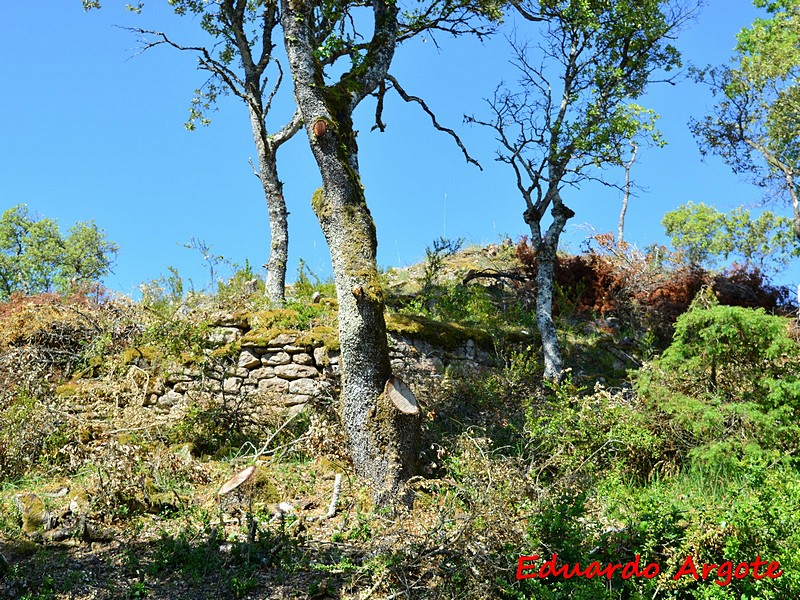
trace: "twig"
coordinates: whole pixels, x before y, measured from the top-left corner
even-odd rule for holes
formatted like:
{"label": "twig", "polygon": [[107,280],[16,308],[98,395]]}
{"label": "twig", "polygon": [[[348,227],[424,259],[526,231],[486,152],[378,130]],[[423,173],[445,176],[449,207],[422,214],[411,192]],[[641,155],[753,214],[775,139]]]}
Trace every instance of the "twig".
{"label": "twig", "polygon": [[260,174],[252,159],[253,158],[248,158],[248,161],[253,171],[253,173],[260,181],[261,177]]}
{"label": "twig", "polygon": [[[266,453],[269,446],[272,442],[282,430],[290,424],[302,411],[298,411],[291,416],[276,430],[273,432],[264,444],[261,449],[257,451],[253,459],[253,461],[257,460],[258,458]],[[272,453],[276,450],[282,448],[280,447],[273,450]]]}

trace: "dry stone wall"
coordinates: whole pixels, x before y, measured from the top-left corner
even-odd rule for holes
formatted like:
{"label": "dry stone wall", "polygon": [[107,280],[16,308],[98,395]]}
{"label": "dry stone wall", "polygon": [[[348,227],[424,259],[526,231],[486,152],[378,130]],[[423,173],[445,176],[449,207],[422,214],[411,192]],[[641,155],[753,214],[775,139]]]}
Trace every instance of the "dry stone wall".
{"label": "dry stone wall", "polygon": [[[282,332],[267,340],[252,341],[245,325],[238,327],[229,324],[213,328],[208,339],[218,346],[234,343],[239,350],[224,364],[218,364],[210,368],[184,368],[167,374],[162,384],[148,395],[144,404],[161,413],[180,411],[195,401],[251,399],[264,411],[287,409],[292,412],[301,410],[310,402],[320,398],[335,399],[339,389],[340,359],[338,351],[327,348],[321,340],[312,339],[298,332]],[[430,341],[415,340],[409,337],[389,334],[390,355],[393,372],[408,382],[429,382],[442,376],[447,369],[474,370],[494,366],[495,362],[491,354],[470,340],[456,350],[443,350]]]}

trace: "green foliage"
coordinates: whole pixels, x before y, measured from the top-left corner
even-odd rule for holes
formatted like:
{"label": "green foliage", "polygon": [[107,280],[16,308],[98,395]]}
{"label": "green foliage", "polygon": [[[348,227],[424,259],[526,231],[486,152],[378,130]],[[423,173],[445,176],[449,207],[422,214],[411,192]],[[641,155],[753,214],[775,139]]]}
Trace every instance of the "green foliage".
{"label": "green foliage", "polygon": [[3,212],[0,222],[0,300],[7,299],[14,291],[31,294],[56,290],[64,293],[77,285],[83,285],[97,281],[108,273],[118,250],[117,246],[106,239],[104,232],[97,227],[93,221],[76,223],[69,231],[67,236],[62,235],[56,221],[31,215],[25,205],[18,205]]}
{"label": "green foliage", "polygon": [[797,424],[800,416],[800,346],[788,336],[786,319],[768,315],[762,310],[713,305],[707,308],[695,306],[678,319],[673,343],[660,358],[637,375],[637,387],[640,393],[670,416],[674,429],[676,450],[681,454],[690,453],[696,458],[710,464],[722,464],[732,467],[763,454],[777,459],[781,454],[789,456],[800,448],[800,428]]}
{"label": "green foliage", "polygon": [[74,437],[74,427],[49,403],[44,403],[23,391],[19,391],[12,396],[13,400],[0,411],[0,476],[4,480],[13,480],[22,476],[37,465],[49,465],[52,469],[66,458],[61,452],[63,446]]}
{"label": "green foliage", "polygon": [[[399,312],[449,323],[455,323],[487,332],[498,341],[502,341],[510,334],[519,333],[520,327],[535,328],[534,316],[511,294],[499,287],[489,287],[475,283],[465,284],[456,281],[442,282],[448,263],[447,259],[457,256],[464,243],[463,239],[451,240],[441,237],[434,241],[432,247],[426,247],[426,255],[418,292],[409,300],[405,298]],[[451,273],[460,269],[455,261],[448,266]]]}
{"label": "green foliage", "polygon": [[169,273],[168,277],[163,275],[156,279],[141,284],[140,289],[142,296],[142,302],[143,306],[160,314],[167,314],[181,303],[184,297],[184,282],[182,277],[175,267],[169,265],[168,269]]}
{"label": "green foliage", "polygon": [[701,203],[695,204],[690,202],[664,215],[662,222],[674,248],[683,254],[689,263],[700,266],[713,267],[733,256],[742,258],[745,267],[776,271],[786,266],[793,254],[798,254],[799,247],[793,250],[794,244],[791,221],[766,210],[756,218],[752,218],[749,211],[739,207],[725,214],[714,207]]}
{"label": "green foliage", "polygon": [[336,298],[336,292],[335,285],[332,280],[323,280],[310,269],[303,259],[299,259],[296,281],[291,285],[291,298],[296,302],[306,304],[310,303],[315,292],[319,292],[323,297]]}
{"label": "green foliage", "polygon": [[[580,0],[549,0],[538,4],[538,17],[544,24],[547,42],[537,47],[543,55],[534,57],[528,46],[514,45],[521,71],[520,92],[503,91],[494,103],[498,119],[493,122],[480,124],[492,127],[501,134],[498,138],[504,146],[500,159],[515,167],[519,179],[522,173],[543,174],[550,164],[558,164],[559,180],[574,182],[581,180],[589,167],[623,166],[623,150],[629,141],[640,137],[661,146],[664,142],[654,126],[658,115],[636,103],[657,71],[669,72],[681,66],[680,54],[669,42],[675,29],[688,17],[688,13],[670,10],[669,3],[662,0],[603,2],[588,2]],[[519,180],[517,184],[531,192],[550,179],[533,177],[530,185]]]}
{"label": "green foliage", "polygon": [[692,123],[693,132],[702,142],[702,151],[717,153],[738,173],[749,174],[756,183],[771,187],[794,204],[794,233],[800,240],[800,215],[796,205],[800,184],[795,180],[800,164],[800,123],[797,116],[800,105],[800,49],[796,41],[800,36],[800,5],[797,0],[754,0],[758,8],[766,8],[771,17],[757,19],[750,28],[743,29],[737,36],[738,43],[731,64],[696,72],[697,78],[709,85],[717,101],[712,114]]}
{"label": "green foliage", "polygon": [[248,306],[253,301],[254,297],[261,298],[264,294],[264,280],[258,276],[246,258],[244,266],[239,267],[233,264],[234,271],[232,276],[225,281],[219,280],[217,284],[216,301],[219,305],[231,309]]}
{"label": "green foliage", "polygon": [[426,255],[422,285],[422,294],[428,293],[437,281],[439,275],[443,268],[445,258],[455,255],[461,248],[464,242],[463,238],[452,240],[442,237],[433,241],[433,247],[426,247],[425,251]]}
{"label": "green foliage", "polygon": [[539,480],[556,482],[569,487],[573,481],[592,476],[591,472],[618,472],[641,481],[645,480],[660,457],[665,441],[657,430],[653,416],[637,398],[598,387],[592,394],[586,394],[568,381],[560,384],[549,384],[550,392],[544,399],[529,402],[527,410],[527,431],[532,443],[543,456],[549,457],[539,471]]}

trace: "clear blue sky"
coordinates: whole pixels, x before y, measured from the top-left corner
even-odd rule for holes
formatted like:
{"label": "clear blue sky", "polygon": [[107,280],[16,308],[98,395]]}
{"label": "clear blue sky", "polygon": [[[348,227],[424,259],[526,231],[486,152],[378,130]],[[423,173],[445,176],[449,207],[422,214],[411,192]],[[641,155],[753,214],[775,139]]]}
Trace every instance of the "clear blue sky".
{"label": "clear blue sky", "polygon": [[[62,227],[93,218],[122,249],[108,286],[134,296],[141,282],[162,275],[171,264],[201,287],[208,279],[199,254],[179,246],[194,237],[204,240],[227,258],[260,266],[266,260],[268,244],[267,213],[263,194],[247,160],[255,155],[246,109],[235,97],[223,98],[211,126],[188,133],[183,126],[193,92],[206,79],[192,56],[163,47],[136,55],[136,36],[113,25],[125,25],[164,30],[180,42],[197,42],[198,22],[172,15],[165,2],[149,1],[142,15],[133,16],[109,0],[103,10],[85,14],[78,0],[42,3],[4,2],[0,5],[0,73],[5,86],[0,101],[0,210],[22,202],[41,215],[57,219]],[[489,243],[508,233],[514,239],[527,231],[521,217],[523,205],[507,166],[493,161],[496,146],[489,131],[462,125],[462,114],[479,114],[501,78],[513,79],[503,38],[486,43],[440,38],[440,49],[430,40],[418,40],[399,48],[392,71],[409,92],[425,97],[442,122],[457,129],[485,171],[467,164],[449,137],[432,130],[424,113],[394,97],[385,108],[386,133],[370,132],[375,102],[365,102],[357,116],[363,181],[378,230],[380,266],[405,266],[420,259],[436,236],[461,237],[472,243]],[[724,210],[740,205],[756,206],[762,191],[741,181],[717,158],[702,159],[686,124],[691,116],[700,117],[711,104],[706,89],[687,80],[676,86],[656,85],[642,103],[658,111],[667,148],[643,150],[632,175],[645,190],[630,202],[625,237],[640,246],[666,242],[660,223],[663,213],[689,200],[711,203]],[[323,277],[330,273],[329,253],[309,201],[320,179],[302,133],[281,149],[279,167],[290,212],[290,279],[294,279],[298,257]],[[757,16],[749,0],[713,0],[677,41],[687,61],[700,65],[727,61],[735,43],[734,34]],[[613,190],[589,186],[567,192],[565,200],[577,213],[566,234],[567,244],[575,250],[590,232],[615,231],[621,194]],[[273,130],[291,113],[286,101],[272,122]]]}

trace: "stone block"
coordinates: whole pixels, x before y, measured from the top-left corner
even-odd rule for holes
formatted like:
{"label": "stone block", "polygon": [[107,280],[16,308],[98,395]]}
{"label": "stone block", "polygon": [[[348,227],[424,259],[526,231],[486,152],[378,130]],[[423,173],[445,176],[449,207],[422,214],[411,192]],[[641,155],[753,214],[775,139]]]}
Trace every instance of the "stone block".
{"label": "stone block", "polygon": [[173,390],[171,390],[158,398],[157,405],[161,407],[168,408],[173,406],[177,403],[183,399],[183,395]]}
{"label": "stone block", "polygon": [[330,357],[327,348],[323,346],[315,348],[313,352],[314,360],[317,366],[324,367],[330,365]]}
{"label": "stone block", "polygon": [[310,396],[299,394],[292,394],[284,396],[281,400],[281,403],[286,407],[291,407],[303,405],[307,404],[311,400]]}
{"label": "stone block", "polygon": [[267,367],[266,366],[250,371],[248,376],[248,380],[253,380],[258,381],[258,380],[270,378],[275,376],[275,371],[273,367]]}
{"label": "stone block", "polygon": [[318,373],[314,367],[295,364],[287,364],[275,367],[275,372],[278,377],[285,379],[296,379],[317,377]]}
{"label": "stone block", "polygon": [[316,380],[308,379],[297,379],[289,382],[288,390],[290,394],[300,394],[310,396],[317,396],[321,389],[320,383]]}
{"label": "stone block", "polygon": [[314,364],[314,360],[311,355],[304,352],[296,354],[292,355],[292,361],[297,364],[310,366]]}
{"label": "stone block", "polygon": [[241,387],[242,383],[242,378],[238,377],[229,377],[224,380],[223,385],[223,391],[226,393],[238,393]]}
{"label": "stone block", "polygon": [[251,369],[257,367],[261,365],[261,361],[259,357],[247,350],[243,350],[239,357],[238,363],[238,367],[247,369]]}
{"label": "stone block", "polygon": [[283,333],[272,339],[269,343],[270,347],[281,347],[293,344],[297,340],[298,334]]}
{"label": "stone block", "polygon": [[291,363],[291,357],[288,353],[281,351],[277,352],[269,352],[265,354],[261,357],[261,361],[263,365],[268,366],[285,365]]}
{"label": "stone block", "polygon": [[289,381],[275,377],[270,379],[263,379],[258,382],[258,389],[260,392],[279,393],[284,393],[288,392]]}

